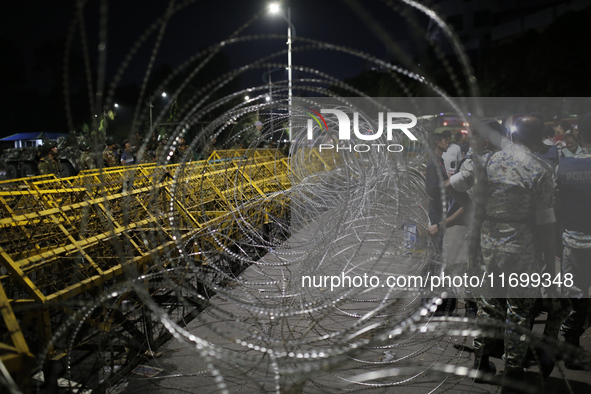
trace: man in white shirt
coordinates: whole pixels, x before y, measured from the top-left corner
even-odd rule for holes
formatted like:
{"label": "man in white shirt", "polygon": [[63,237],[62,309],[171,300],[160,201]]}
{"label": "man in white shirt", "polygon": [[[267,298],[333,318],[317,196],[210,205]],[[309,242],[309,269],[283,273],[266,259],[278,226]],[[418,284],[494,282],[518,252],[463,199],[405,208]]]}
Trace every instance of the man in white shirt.
{"label": "man in white shirt", "polygon": [[577,142],[574,134],[570,130],[565,134],[564,138],[566,146],[562,150],[562,157],[574,157],[583,151]]}
{"label": "man in white shirt", "polygon": [[[443,153],[442,157],[444,161],[445,168],[449,176],[453,175],[457,172],[459,165],[463,157],[459,143],[459,142],[463,136],[458,132],[454,137],[455,143],[450,144],[447,151]],[[448,129],[441,133],[447,138],[451,139],[451,133]],[[449,137],[446,135],[448,133]]]}

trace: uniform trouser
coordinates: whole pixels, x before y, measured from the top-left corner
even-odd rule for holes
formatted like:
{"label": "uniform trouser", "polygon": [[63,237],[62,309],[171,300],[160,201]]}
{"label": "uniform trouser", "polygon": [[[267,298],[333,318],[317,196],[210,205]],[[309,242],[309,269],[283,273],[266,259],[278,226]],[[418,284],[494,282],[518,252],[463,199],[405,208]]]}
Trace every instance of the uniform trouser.
{"label": "uniform trouser", "polygon": [[529,330],[530,326],[530,312],[534,305],[536,299],[522,298],[509,299],[493,298],[481,298],[478,303],[478,318],[487,318],[505,321],[508,325],[503,334],[494,328],[486,337],[476,337],[474,340],[474,347],[475,353],[478,357],[490,355],[499,338],[503,335],[504,343],[504,353],[503,357],[506,367],[511,368],[522,368],[528,349],[527,343],[520,340],[522,334],[521,330],[515,330],[515,327]]}
{"label": "uniform trouser", "polygon": [[563,298],[546,298],[536,300],[536,304],[531,315],[532,319],[531,324],[533,328],[533,320],[540,312],[545,311],[547,312],[547,317],[544,329],[544,336],[553,339],[557,339],[563,322],[569,315],[571,311],[571,304],[570,300]]}
{"label": "uniform trouser", "polygon": [[[507,294],[509,298],[498,298],[486,297],[493,292],[485,293],[479,299],[478,317],[489,318],[505,322],[506,326],[503,334],[493,329],[488,335],[474,338],[474,348],[477,356],[483,356],[490,355],[496,339],[503,335],[504,340],[504,358],[506,368],[522,368],[528,351],[528,343],[520,340],[524,330],[530,331],[531,313],[535,303],[537,293],[534,289],[530,290],[526,289],[516,297],[512,297],[512,293]],[[503,252],[493,249],[482,249],[482,254],[484,269],[488,272],[497,273],[504,270],[508,275],[510,271],[530,272],[535,262],[533,251],[529,257],[521,253],[513,253]]]}
{"label": "uniform trouser", "polygon": [[589,301],[589,289],[591,285],[591,274],[589,270],[591,267],[591,249],[577,249],[566,246],[564,248],[562,265],[563,271],[563,276],[569,273],[573,275],[574,286],[570,287],[564,287],[567,296],[571,299],[572,307],[572,311],[563,324],[562,329],[565,337],[579,338],[583,334],[585,322],[587,318]]}

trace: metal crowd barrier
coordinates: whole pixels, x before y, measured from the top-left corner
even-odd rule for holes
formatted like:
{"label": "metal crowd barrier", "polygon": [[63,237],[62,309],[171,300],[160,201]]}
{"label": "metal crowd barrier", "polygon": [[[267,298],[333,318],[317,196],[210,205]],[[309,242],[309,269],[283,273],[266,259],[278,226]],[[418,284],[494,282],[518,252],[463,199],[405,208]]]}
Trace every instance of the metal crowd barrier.
{"label": "metal crowd barrier", "polygon": [[[245,239],[244,227],[278,235],[272,224],[283,220],[282,228],[289,227],[289,198],[286,192],[300,175],[291,173],[289,160],[276,150],[213,151],[207,160],[162,166],[151,164],[83,171],[75,177],[60,178],[50,175],[0,182],[0,203],[3,213],[0,223],[0,306],[2,313],[1,328],[0,359],[18,386],[26,392],[30,389],[32,370],[41,368],[47,378],[53,370],[56,377],[74,373],[61,360],[75,360],[81,376],[99,376],[77,384],[95,388],[116,374],[131,366],[129,359],[147,355],[167,338],[167,334],[132,290],[118,297],[114,306],[89,309],[84,305],[103,296],[126,280],[129,271],[160,279],[145,279],[145,287],[155,301],[164,306],[167,314],[185,322],[205,307],[204,297],[177,295],[169,284],[177,280],[189,280],[181,275],[165,286],[162,280],[163,272],[183,270],[180,255],[189,256],[202,273],[192,283],[197,294],[204,293],[203,277],[215,282],[229,272],[236,273],[245,268],[239,259],[231,259],[234,252],[256,256],[261,251]],[[334,166],[330,157],[324,157],[315,150],[307,150],[309,171],[327,171]],[[81,322],[76,332],[66,332],[67,341],[59,339],[60,329],[68,318]],[[43,365],[33,355],[44,354]],[[110,361],[110,369],[105,367],[105,359]]]}

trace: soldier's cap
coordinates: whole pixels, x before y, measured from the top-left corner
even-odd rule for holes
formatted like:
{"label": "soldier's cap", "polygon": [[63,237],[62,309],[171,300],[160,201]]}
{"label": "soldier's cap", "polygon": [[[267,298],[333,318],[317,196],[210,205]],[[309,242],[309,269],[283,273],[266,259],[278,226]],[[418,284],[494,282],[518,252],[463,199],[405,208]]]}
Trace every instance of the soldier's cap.
{"label": "soldier's cap", "polygon": [[108,146],[113,145],[119,145],[116,142],[114,137],[112,136],[107,136],[105,140],[105,144]]}
{"label": "soldier's cap", "polygon": [[79,148],[81,151],[85,151],[90,149],[91,147],[91,145],[85,140],[81,140],[79,144]]}
{"label": "soldier's cap", "polygon": [[544,130],[544,125],[539,118],[531,116],[522,116],[517,119],[514,124],[514,128],[511,134],[514,142],[516,138],[523,143],[528,144],[541,143],[542,137]]}
{"label": "soldier's cap", "polygon": [[43,143],[43,151],[44,149],[47,153],[48,152],[52,149],[57,147],[57,142],[52,140],[48,140]]}

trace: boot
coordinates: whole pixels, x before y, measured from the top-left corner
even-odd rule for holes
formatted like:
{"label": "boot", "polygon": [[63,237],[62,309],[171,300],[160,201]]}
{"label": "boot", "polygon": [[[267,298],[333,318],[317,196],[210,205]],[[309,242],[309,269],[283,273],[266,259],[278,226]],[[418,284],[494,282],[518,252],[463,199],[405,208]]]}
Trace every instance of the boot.
{"label": "boot", "polygon": [[538,349],[536,352],[539,363],[539,367],[543,377],[545,378],[549,377],[553,370],[555,366],[555,362],[548,353],[541,349]]}
{"label": "boot", "polygon": [[476,383],[490,383],[492,379],[496,373],[496,367],[494,363],[490,361],[488,355],[484,355],[482,356],[475,356],[474,364],[473,369],[477,370],[478,374],[474,381]]}
{"label": "boot", "polygon": [[[571,358],[567,359],[564,363],[566,368],[570,370],[584,370],[588,371],[591,370],[591,360],[588,355],[582,357],[580,356],[576,358]],[[580,351],[584,351],[580,346],[580,337],[572,335],[565,335],[565,342],[573,346],[577,347]]]}
{"label": "boot", "polygon": [[467,300],[465,304],[465,317],[474,318],[476,318],[478,309],[476,302],[469,300]]}
{"label": "boot", "polygon": [[524,373],[523,369],[509,368],[506,367],[503,379],[502,385],[502,389],[501,394],[520,394],[521,390],[517,389],[518,385],[523,384]]}
{"label": "boot", "polygon": [[536,350],[529,349],[526,358],[526,368],[529,368],[531,366],[538,366],[543,377],[548,377],[552,372],[555,366],[555,361],[550,356],[547,352],[542,349],[534,349]]}
{"label": "boot", "polygon": [[578,336],[568,334],[566,335],[565,336],[565,342],[571,345],[576,347],[580,347],[580,337]]}

